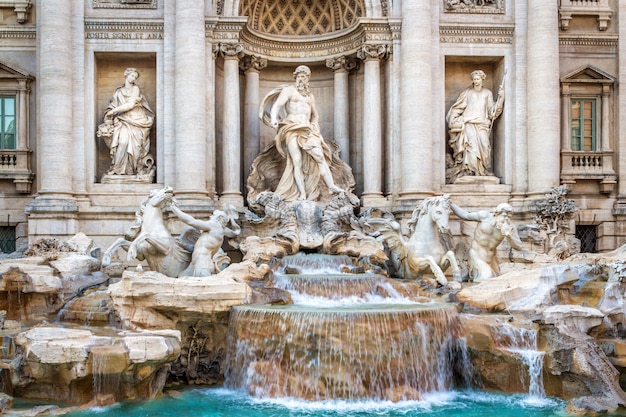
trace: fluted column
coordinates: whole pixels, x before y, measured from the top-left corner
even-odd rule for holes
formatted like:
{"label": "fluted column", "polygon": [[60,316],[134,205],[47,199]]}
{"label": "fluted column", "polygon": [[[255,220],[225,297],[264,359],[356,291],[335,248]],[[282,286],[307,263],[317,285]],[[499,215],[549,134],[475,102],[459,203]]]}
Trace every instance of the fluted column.
{"label": "fluted column", "polygon": [[554,58],[559,56],[558,24],[558,1],[528,0],[528,79],[527,83],[528,111],[528,176],[529,193],[534,194],[543,193],[550,188],[558,185],[560,178],[560,147],[561,141],[558,121],[560,114],[559,91],[559,60]]}
{"label": "fluted column", "polygon": [[176,71],[175,86],[176,160],[176,191],[179,198],[185,195],[190,198],[196,198],[207,195],[206,184],[206,118],[207,108],[206,101],[205,42],[204,1],[199,0],[176,1],[176,32],[175,67]]}
{"label": "fluted column", "polygon": [[401,1],[402,18],[401,47],[401,80],[402,84],[401,93],[401,150],[402,160],[400,197],[408,199],[418,198],[432,191],[433,187],[433,142],[432,133],[433,121],[432,106],[428,104],[432,101],[431,92],[433,87],[431,63],[435,58],[431,54],[432,32],[432,6],[436,2],[428,1]]}
{"label": "fluted column", "polygon": [[225,204],[243,205],[241,189],[241,151],[240,128],[241,120],[239,78],[239,61],[244,46],[238,42],[233,44],[220,44],[219,50],[224,59],[224,110],[222,131],[223,137],[223,153],[222,157],[223,169],[223,189],[221,199]]}
{"label": "fluted column", "polygon": [[42,162],[37,174],[40,185],[39,195],[43,197],[70,197],[72,193],[72,131],[73,117],[72,82],[73,78],[72,55],[72,26],[71,22],[72,12],[71,2],[66,0],[46,0],[39,3],[39,21],[37,38],[40,44],[38,48],[39,58],[38,84],[39,108],[46,109],[39,114],[39,129],[38,152]]}
{"label": "fluted column", "polygon": [[244,172],[248,173],[253,162],[260,152],[260,121],[258,116],[260,103],[259,80],[259,72],[267,66],[267,59],[262,58],[255,56],[247,55],[242,60],[240,64],[241,69],[244,71],[246,83],[245,88],[244,111],[244,165]]}
{"label": "fluted column", "polygon": [[353,59],[344,56],[336,58],[331,58],[326,60],[326,66],[334,72],[334,140],[339,146],[341,150],[341,159],[350,165],[349,122],[349,72],[356,67],[356,63]]}
{"label": "fluted column", "polygon": [[383,196],[382,191],[382,122],[380,66],[380,61],[386,57],[388,50],[388,45],[364,45],[357,51],[357,57],[364,61],[364,89],[363,112],[363,164],[364,168],[363,179],[363,205],[367,207],[381,201]]}

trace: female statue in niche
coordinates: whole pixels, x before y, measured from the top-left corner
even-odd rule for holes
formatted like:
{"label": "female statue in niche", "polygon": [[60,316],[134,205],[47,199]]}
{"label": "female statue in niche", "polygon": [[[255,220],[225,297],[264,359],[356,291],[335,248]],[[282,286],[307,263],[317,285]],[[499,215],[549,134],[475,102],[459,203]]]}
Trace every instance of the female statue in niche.
{"label": "female statue in niche", "polygon": [[504,94],[503,84],[499,88],[497,101],[494,101],[492,92],[483,86],[483,80],[487,77],[481,69],[471,72],[472,85],[463,91],[449,110],[446,117],[448,123],[450,139],[449,143],[452,150],[452,162],[447,171],[447,177],[450,182],[454,182],[457,178],[465,176],[491,176],[491,152],[490,135],[494,120],[499,117],[503,110]]}
{"label": "female statue in niche", "polygon": [[116,90],[111,101],[104,114],[104,122],[98,128],[97,136],[102,138],[110,149],[111,165],[103,180],[112,176],[131,176],[143,182],[152,182],[155,170],[153,156],[149,153],[150,147],[150,130],[154,122],[154,114],[139,87],[135,82],[139,75],[138,71],[134,68],[127,68],[124,72],[125,84]]}

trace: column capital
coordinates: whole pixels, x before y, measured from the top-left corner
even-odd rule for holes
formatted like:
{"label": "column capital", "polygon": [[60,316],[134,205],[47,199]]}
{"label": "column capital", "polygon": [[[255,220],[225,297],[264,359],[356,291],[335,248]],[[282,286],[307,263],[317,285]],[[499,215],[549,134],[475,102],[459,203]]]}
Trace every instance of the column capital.
{"label": "column capital", "polygon": [[326,61],[326,67],[335,72],[338,71],[345,71],[349,72],[353,70],[358,67],[358,62],[354,58],[346,56],[341,56],[334,58],[328,58]]}
{"label": "column capital", "polygon": [[243,72],[252,71],[260,71],[268,66],[268,60],[254,55],[244,55],[240,62],[240,68]]}
{"label": "column capital", "polygon": [[390,47],[386,44],[373,45],[369,43],[358,48],[357,53],[357,57],[361,60],[366,61],[372,59],[381,60],[385,60],[388,56],[390,52]]}
{"label": "column capital", "polygon": [[242,43],[220,43],[217,47],[217,51],[218,55],[223,57],[226,59],[239,59],[243,56],[243,52],[244,46]]}

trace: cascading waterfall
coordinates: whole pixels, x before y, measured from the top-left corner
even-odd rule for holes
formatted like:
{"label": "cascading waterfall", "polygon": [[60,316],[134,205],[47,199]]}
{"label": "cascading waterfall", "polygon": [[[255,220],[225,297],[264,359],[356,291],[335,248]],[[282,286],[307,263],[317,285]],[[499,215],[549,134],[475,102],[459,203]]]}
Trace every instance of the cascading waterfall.
{"label": "cascading waterfall", "polygon": [[2,364],[0,367],[0,392],[3,392],[12,395],[13,388],[11,378],[11,368],[10,363],[13,361],[16,349],[15,342],[13,335],[3,335],[1,340],[0,351],[0,363]]}
{"label": "cascading waterfall", "polygon": [[93,380],[94,401],[99,405],[105,405],[111,402],[112,399],[118,398],[118,394],[120,389],[121,377],[119,366],[120,360],[125,362],[125,353],[120,353],[120,349],[114,346],[93,346],[90,350]]}
{"label": "cascading waterfall", "polygon": [[232,309],[231,314],[226,364],[226,385],[231,388],[240,388],[257,397],[294,397],[309,400],[343,399],[410,400],[419,399],[424,393],[448,390],[453,383],[458,347],[456,339],[457,310],[454,304],[409,302],[401,298],[396,302],[387,296],[385,303],[373,302],[340,303],[336,300],[356,294],[363,298],[385,284],[385,278],[372,274],[311,274],[305,269],[302,274],[279,276],[273,282],[292,292],[295,304],[287,306],[239,306]]}
{"label": "cascading waterfall", "polygon": [[[538,333],[536,329],[531,328],[517,327],[503,321],[498,327],[492,327],[492,331],[496,342],[500,347],[518,356],[528,369],[529,385],[528,383],[529,395],[537,397],[545,397],[545,392],[543,384],[543,377],[542,373],[544,352],[538,351],[537,337]],[[523,375],[520,375],[522,385],[524,381]]]}

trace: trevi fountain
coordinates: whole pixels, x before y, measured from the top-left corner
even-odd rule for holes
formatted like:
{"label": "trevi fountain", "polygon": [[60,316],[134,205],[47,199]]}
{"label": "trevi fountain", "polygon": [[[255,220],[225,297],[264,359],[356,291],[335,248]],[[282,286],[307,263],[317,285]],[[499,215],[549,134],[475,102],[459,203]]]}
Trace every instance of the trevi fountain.
{"label": "trevi fountain", "polygon": [[[138,207],[133,224],[108,248],[99,248],[82,232],[67,240],[41,239],[23,252],[5,255],[0,263],[0,327],[1,331],[0,410],[7,415],[130,416],[275,416],[279,415],[524,416],[617,413],[626,406],[626,359],[624,290],[626,247],[602,254],[577,253],[577,245],[567,233],[567,218],[577,211],[564,186],[552,189],[535,207],[535,223],[515,224],[513,207],[503,202],[490,210],[468,211],[445,194],[424,199],[406,219],[380,208],[361,209],[350,166],[341,159],[339,145],[321,135],[315,100],[307,85],[312,71],[302,64],[293,73],[295,82],[272,90],[262,102],[258,117],[275,131],[275,138],[254,160],[247,181],[247,209],[223,206],[204,219],[185,212],[171,187],[154,188]],[[152,111],[134,82],[139,72],[130,67],[97,132],[111,148],[111,166],[101,180],[114,182],[130,174],[134,181],[152,180],[154,162],[144,139],[152,122]],[[473,85],[461,94],[447,116],[455,153],[448,176],[487,175],[489,129],[504,107],[504,90],[494,96],[482,87],[483,71],[472,72]],[[453,235],[448,225],[452,217],[475,229],[467,240]],[[468,113],[481,113],[488,117],[481,121]]]}

